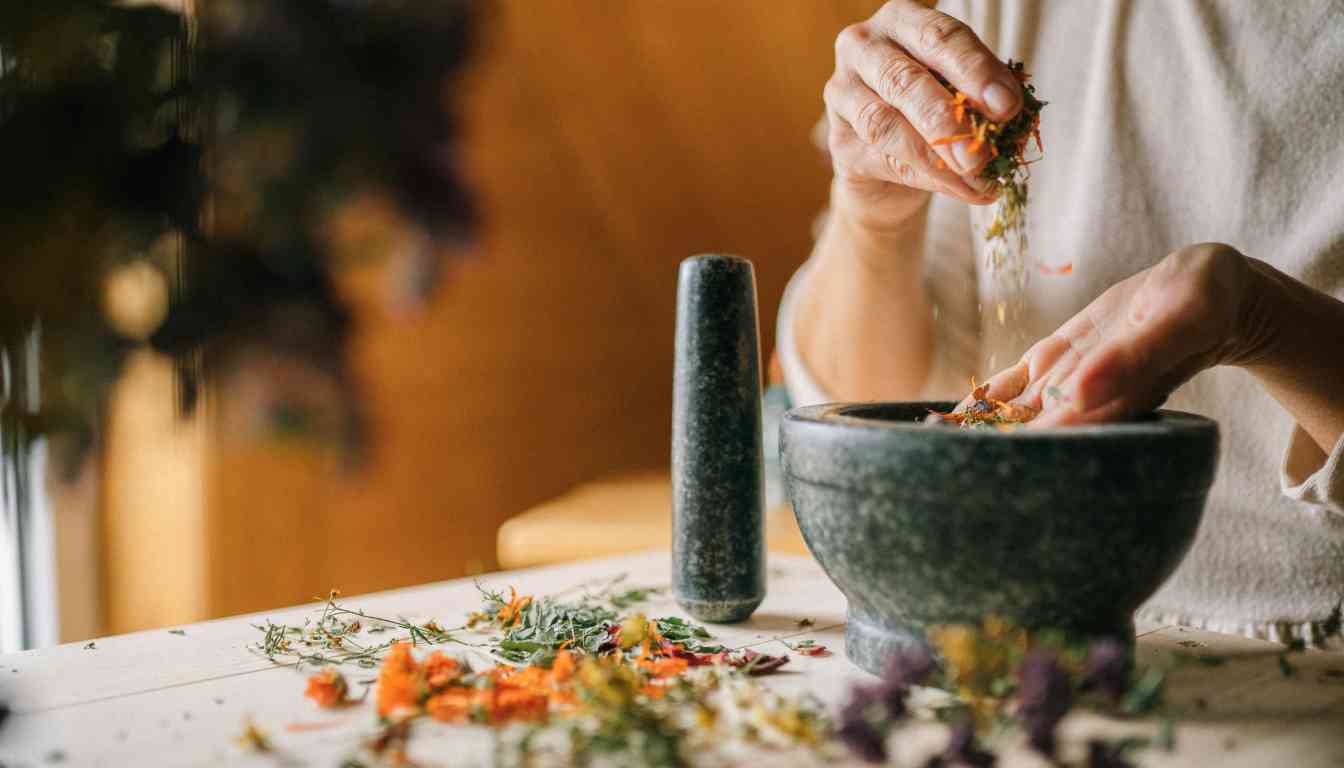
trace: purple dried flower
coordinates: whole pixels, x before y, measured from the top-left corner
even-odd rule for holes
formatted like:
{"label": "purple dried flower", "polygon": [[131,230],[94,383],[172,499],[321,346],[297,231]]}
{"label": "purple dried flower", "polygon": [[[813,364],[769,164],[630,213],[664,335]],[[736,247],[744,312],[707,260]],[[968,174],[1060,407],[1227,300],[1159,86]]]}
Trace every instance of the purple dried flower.
{"label": "purple dried flower", "polygon": [[886,736],[891,723],[889,703],[886,699],[888,691],[884,686],[854,686],[850,698],[840,712],[840,724],[836,732],[841,741],[862,760],[872,763],[881,763],[887,760]]}
{"label": "purple dried flower", "polygon": [[943,753],[930,758],[924,768],[991,768],[996,765],[997,759],[995,755],[979,747],[976,742],[973,724],[970,719],[958,721],[951,729],[948,745]]}
{"label": "purple dried flower", "polygon": [[1131,671],[1131,658],[1128,646],[1113,638],[1102,638],[1093,642],[1089,648],[1084,667],[1083,684],[1084,690],[1096,689],[1106,695],[1112,702],[1117,703],[1123,698],[1127,690]]}
{"label": "purple dried flower", "polygon": [[920,684],[931,674],[935,667],[933,659],[926,647],[913,645],[901,649],[888,660],[879,682],[874,685],[856,685],[852,687],[849,700],[841,711],[837,735],[856,755],[868,762],[879,763],[887,760],[886,737],[893,725],[903,719],[908,713],[906,701],[910,692],[910,686]]}
{"label": "purple dried flower", "polygon": [[1126,760],[1124,754],[1131,744],[1124,742],[1113,744],[1099,740],[1090,740],[1087,745],[1088,751],[1087,768],[1134,768],[1133,764]]}
{"label": "purple dried flower", "polygon": [[935,669],[935,664],[932,656],[926,647],[917,644],[903,647],[889,658],[882,674],[883,682],[904,688],[922,684]]}
{"label": "purple dried flower", "polygon": [[1020,716],[1032,747],[1047,757],[1054,757],[1056,750],[1056,726],[1072,706],[1073,690],[1068,674],[1061,668],[1053,652],[1042,650],[1034,650],[1024,659],[1020,668]]}

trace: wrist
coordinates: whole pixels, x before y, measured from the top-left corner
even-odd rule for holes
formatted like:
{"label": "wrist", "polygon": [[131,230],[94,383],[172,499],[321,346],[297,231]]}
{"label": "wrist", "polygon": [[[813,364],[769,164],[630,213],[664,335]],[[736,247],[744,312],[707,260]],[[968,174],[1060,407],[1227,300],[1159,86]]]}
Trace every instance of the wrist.
{"label": "wrist", "polygon": [[865,278],[883,281],[908,278],[912,267],[922,269],[923,240],[925,235],[929,195],[921,193],[899,217],[874,217],[871,209],[857,203],[840,189],[841,182],[833,184],[832,205],[818,249],[819,260],[829,269],[839,268],[863,273]]}
{"label": "wrist", "polygon": [[1289,316],[1295,302],[1286,285],[1287,276],[1260,260],[1242,256],[1243,271],[1242,300],[1224,358],[1227,364],[1252,369],[1258,366],[1275,365],[1275,354],[1284,348],[1281,340],[1282,330],[1291,322]]}

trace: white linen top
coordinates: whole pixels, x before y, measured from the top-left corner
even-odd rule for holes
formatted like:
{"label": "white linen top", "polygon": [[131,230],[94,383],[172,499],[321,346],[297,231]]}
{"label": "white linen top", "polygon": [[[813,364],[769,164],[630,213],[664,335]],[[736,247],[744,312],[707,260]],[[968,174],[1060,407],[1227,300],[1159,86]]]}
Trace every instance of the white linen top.
{"label": "white linen top", "polygon": [[[970,375],[984,377],[1016,361],[1032,342],[1047,335],[1113,284],[1188,244],[1222,241],[1326,293],[1344,300],[1344,33],[1344,0],[1252,2],[1245,0],[1001,0],[943,0],[938,8],[967,22],[1000,57],[1026,61],[1039,97],[1049,102],[1041,117],[1046,156],[1032,168],[1028,214],[1029,266],[1023,304],[998,323],[999,290],[984,264],[983,228],[991,211],[937,195],[932,203],[925,252],[926,275],[935,306],[937,353],[925,396],[946,400],[964,397]],[[1166,406],[1204,414],[1221,423],[1221,463],[1196,543],[1177,571],[1140,612],[1141,617],[1283,641],[1299,638],[1314,646],[1338,634],[1344,593],[1344,438],[1326,456],[1282,408],[1241,369],[1222,367],[1203,372],[1173,394]],[[807,264],[792,279],[779,313],[778,352],[791,398],[798,405],[831,400],[812,378],[794,343],[794,295],[808,273]],[[1072,262],[1071,275],[1048,275],[1034,267]],[[1344,349],[1322,349],[1321,355],[1344,355]]]}

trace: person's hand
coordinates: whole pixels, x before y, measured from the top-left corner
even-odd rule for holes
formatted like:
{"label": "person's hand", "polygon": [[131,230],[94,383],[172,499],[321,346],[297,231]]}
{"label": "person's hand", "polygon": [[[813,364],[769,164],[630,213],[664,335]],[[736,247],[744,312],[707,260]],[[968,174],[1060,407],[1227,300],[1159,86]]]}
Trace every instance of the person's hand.
{"label": "person's hand", "polygon": [[1228,245],[1198,244],[1175,251],[1156,265],[1114,285],[1056,331],[1030,348],[1018,363],[989,379],[987,397],[1042,411],[1028,426],[1032,428],[1119,420],[1158,407],[1174,389],[1208,367],[1253,361],[1264,348],[1266,336],[1271,332],[1260,308],[1254,263]]}
{"label": "person's hand", "polygon": [[823,89],[829,124],[828,144],[834,168],[833,210],[853,222],[875,231],[896,228],[921,208],[929,192],[942,192],[979,205],[994,200],[993,185],[977,175],[990,156],[987,144],[972,152],[968,141],[934,147],[933,141],[964,132],[965,126],[956,121],[950,93],[931,73],[936,72],[967,96],[974,106],[992,119],[1003,121],[1012,118],[1022,107],[1021,86],[1007,67],[962,22],[913,0],[890,0],[869,19],[845,28],[836,39],[836,70]]}

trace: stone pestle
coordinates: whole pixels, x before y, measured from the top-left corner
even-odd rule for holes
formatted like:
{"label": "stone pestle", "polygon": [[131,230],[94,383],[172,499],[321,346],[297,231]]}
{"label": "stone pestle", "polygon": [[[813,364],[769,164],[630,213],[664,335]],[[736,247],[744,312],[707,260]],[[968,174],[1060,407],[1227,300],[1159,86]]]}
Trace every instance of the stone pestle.
{"label": "stone pestle", "polygon": [[744,621],[759,605],[765,596],[761,383],[758,319],[754,270],[750,261],[730,255],[700,255],[683,260],[679,273],[675,350],[672,461],[673,516],[672,581],[674,596],[680,606],[699,621],[721,623]]}

